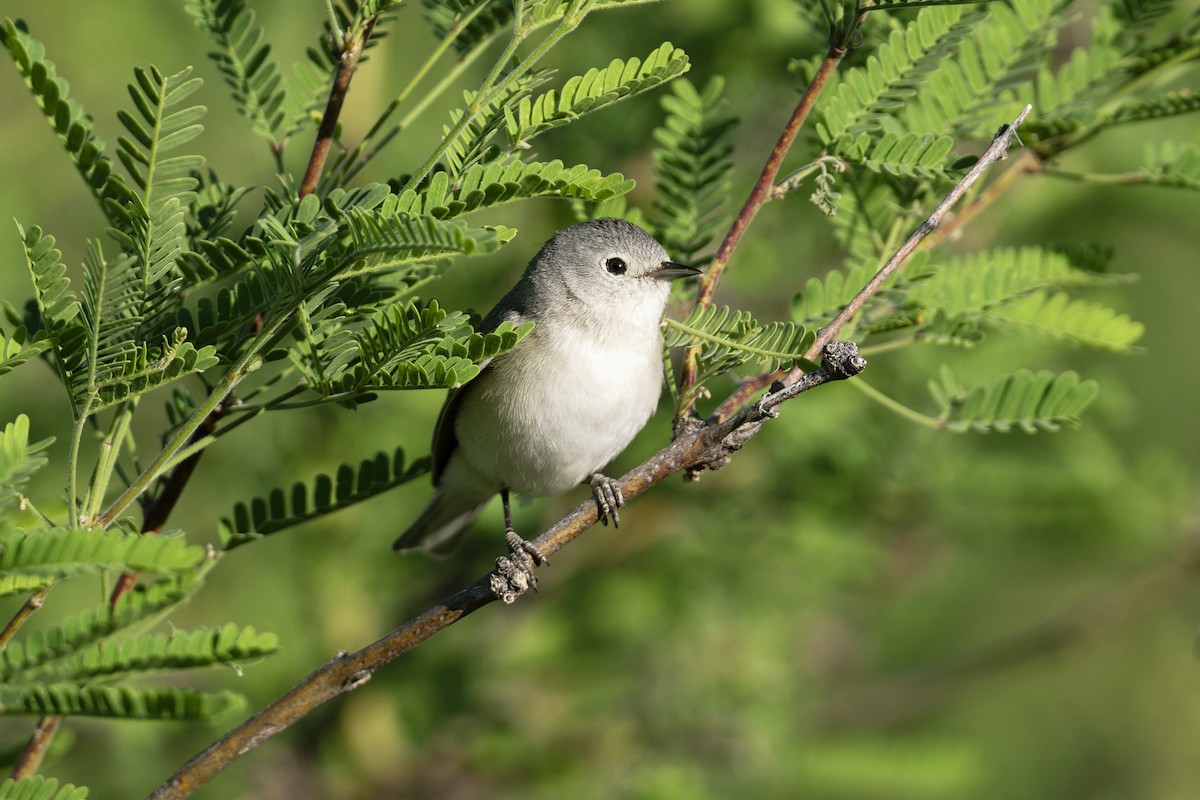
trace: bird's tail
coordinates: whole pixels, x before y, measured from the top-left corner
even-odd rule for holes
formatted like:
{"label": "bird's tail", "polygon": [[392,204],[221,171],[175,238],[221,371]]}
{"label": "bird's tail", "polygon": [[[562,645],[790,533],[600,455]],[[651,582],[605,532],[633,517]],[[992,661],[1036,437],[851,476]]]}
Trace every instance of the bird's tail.
{"label": "bird's tail", "polygon": [[449,492],[442,491],[436,493],[411,525],[394,542],[393,549],[400,552],[418,549],[441,555],[447,554],[456,548],[466,531],[482,512],[490,500],[490,496],[475,504],[461,502],[464,498],[455,496]]}

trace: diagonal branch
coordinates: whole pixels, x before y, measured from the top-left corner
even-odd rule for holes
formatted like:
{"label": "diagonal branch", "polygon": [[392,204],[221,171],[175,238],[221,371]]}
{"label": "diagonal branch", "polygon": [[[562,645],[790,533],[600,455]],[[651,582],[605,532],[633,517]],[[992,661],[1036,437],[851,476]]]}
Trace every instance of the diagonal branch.
{"label": "diagonal branch", "polygon": [[[1031,110],[1028,106],[1009,127],[1005,125],[976,164],[841,315],[822,330],[808,358],[823,354],[822,366],[807,374],[786,375],[766,396],[726,418],[703,422],[689,417],[679,421],[676,437],[668,446],[620,478],[617,482],[624,499],[631,500],[680,471],[693,476],[707,469],[719,469],[778,412],[779,405],[816,386],[858,375],[867,365],[852,343],[833,341],[847,321],[893,272],[902,267],[923,239],[931,235],[949,209],[990,164],[1004,157],[1019,125]],[[381,667],[473,612],[496,600],[490,573],[366,647],[352,654],[340,653],[276,701],[189,761],[151,795],[151,800],[175,800],[186,797],[246,753],[328,701],[365,683]],[[598,521],[597,505],[590,501],[579,506],[531,543],[541,554],[552,556]]]}
{"label": "diagonal branch", "polygon": [[[934,237],[948,211],[968,190],[991,164],[1006,158],[1017,129],[1033,109],[1028,104],[1011,125],[1003,125],[988,147],[973,166],[871,280],[829,324],[820,330],[806,357],[809,361],[820,353],[825,345],[834,340],[841,330],[892,274],[899,270],[926,240]],[[797,379],[802,371],[795,367],[790,370],[784,370],[748,379],[718,407],[713,416],[714,420],[723,420],[743,405],[765,386],[779,380],[789,383]],[[1022,174],[1030,170],[1028,160],[1023,159],[1002,177],[1004,184],[1000,190],[976,201],[970,209],[970,216],[985,207],[1001,191]]]}

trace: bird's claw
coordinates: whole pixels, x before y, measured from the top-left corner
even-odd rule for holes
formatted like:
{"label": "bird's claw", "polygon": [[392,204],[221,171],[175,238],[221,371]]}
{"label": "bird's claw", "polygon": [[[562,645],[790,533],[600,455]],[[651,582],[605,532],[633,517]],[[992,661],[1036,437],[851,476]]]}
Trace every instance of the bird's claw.
{"label": "bird's claw", "polygon": [[625,505],[625,501],[619,484],[616,480],[595,472],[588,481],[597,505],[599,520],[606,525],[610,516],[615,527],[619,527],[619,508]]}
{"label": "bird's claw", "polygon": [[494,595],[505,603],[510,604],[529,589],[536,591],[538,581],[534,571],[536,567],[549,563],[548,558],[532,544],[510,529],[505,532],[510,555],[496,559],[497,566],[490,578],[490,587]]}

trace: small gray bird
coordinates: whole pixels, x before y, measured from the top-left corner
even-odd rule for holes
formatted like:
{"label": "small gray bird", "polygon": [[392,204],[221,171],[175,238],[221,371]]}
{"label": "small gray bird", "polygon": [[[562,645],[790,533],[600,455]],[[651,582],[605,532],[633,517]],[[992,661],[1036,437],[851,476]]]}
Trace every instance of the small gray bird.
{"label": "small gray bird", "polygon": [[481,328],[488,332],[504,321],[536,323],[533,331],[510,351],[485,362],[478,377],[449,393],[437,421],[432,446],[434,497],[393,546],[397,550],[420,548],[439,553],[449,552],[495,494],[501,494],[510,545],[513,541],[508,492],[529,496],[557,496],[586,481],[591,485],[602,520],[618,522],[617,508],[624,504],[615,482],[598,472],[630,443],[654,412],[663,384],[661,323],[672,279],[699,274],[699,270],[672,262],[664,248],[640,228],[624,220],[608,218],[578,224],[559,231],[539,250],[517,283],[485,318]]}

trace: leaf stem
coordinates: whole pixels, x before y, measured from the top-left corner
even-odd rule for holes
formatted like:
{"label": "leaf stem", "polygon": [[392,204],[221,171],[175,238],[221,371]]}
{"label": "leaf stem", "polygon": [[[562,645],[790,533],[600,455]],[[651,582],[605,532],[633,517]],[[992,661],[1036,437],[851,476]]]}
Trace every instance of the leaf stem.
{"label": "leaf stem", "polygon": [[394,127],[389,131],[367,152],[354,164],[347,169],[342,181],[348,181],[354,177],[397,135],[403,130],[408,128],[425,110],[443,94],[446,89],[453,85],[484,51],[485,46],[481,45],[456,63],[438,83],[425,93]]}
{"label": "leaf stem", "polygon": [[118,410],[110,425],[109,431],[102,443],[100,456],[86,500],[82,515],[82,521],[85,526],[90,526],[95,516],[99,513],[100,507],[109,485],[115,464],[119,456],[133,417],[133,406],[136,402],[136,397],[132,403]]}
{"label": "leaf stem", "polygon": [[913,422],[932,429],[940,428],[940,422],[935,418],[922,414],[874,388],[861,379],[850,382],[853,386],[876,402],[903,417]]}
{"label": "leaf stem", "polygon": [[1046,175],[1068,180],[1106,185],[1132,185],[1148,183],[1152,179],[1149,174],[1142,172],[1131,172],[1110,174],[1085,172],[1075,172],[1047,167],[1042,167],[1041,172]]}
{"label": "leaf stem", "polygon": [[47,596],[53,588],[53,583],[36,591],[31,595],[0,632],[0,654],[4,651],[8,643],[32,614],[42,607]]}
{"label": "leaf stem", "polygon": [[67,510],[69,517],[69,524],[73,526],[80,523],[77,492],[77,483],[78,461],[83,431],[90,415],[90,409],[95,398],[94,394],[89,393],[87,401],[82,411],[74,421],[68,454],[67,477]]}
{"label": "leaf stem", "polygon": [[740,342],[733,338],[719,336],[670,318],[663,320],[667,326],[689,335],[694,340],[710,342],[751,354],[762,359],[769,359],[791,361],[801,357],[801,354],[791,352],[752,347]]}

